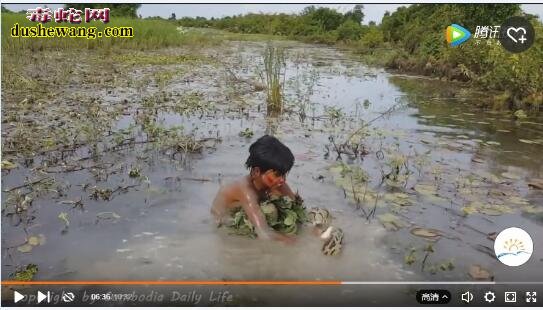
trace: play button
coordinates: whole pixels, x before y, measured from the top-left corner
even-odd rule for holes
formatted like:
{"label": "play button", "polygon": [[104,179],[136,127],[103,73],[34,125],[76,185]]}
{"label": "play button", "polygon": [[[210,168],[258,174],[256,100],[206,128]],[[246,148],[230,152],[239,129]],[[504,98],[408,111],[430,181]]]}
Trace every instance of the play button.
{"label": "play button", "polygon": [[14,291],[14,303],[16,303],[24,299],[25,297],[25,295],[18,293],[20,292]]}
{"label": "play button", "polygon": [[466,41],[471,37],[471,33],[465,28],[457,24],[450,24],[452,25],[448,26],[445,32],[446,41],[453,47],[461,44]]}
{"label": "play button", "polygon": [[456,39],[462,36],[462,33],[461,33],[457,31],[453,31],[453,39]]}

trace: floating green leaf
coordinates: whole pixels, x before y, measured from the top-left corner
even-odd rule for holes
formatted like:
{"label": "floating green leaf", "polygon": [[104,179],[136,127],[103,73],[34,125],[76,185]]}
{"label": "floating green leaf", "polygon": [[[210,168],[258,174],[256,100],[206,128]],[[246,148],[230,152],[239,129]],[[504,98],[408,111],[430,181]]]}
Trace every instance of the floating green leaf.
{"label": "floating green leaf", "polygon": [[58,216],[59,219],[63,221],[66,227],[68,227],[70,224],[68,217],[68,214],[65,212],[61,212]]}
{"label": "floating green leaf", "polygon": [[543,207],[539,206],[536,206],[529,205],[522,207],[522,211],[526,213],[533,214],[539,214],[543,213]]}
{"label": "floating green leaf", "polygon": [[517,110],[514,114],[514,116],[518,119],[528,118],[527,117],[527,115],[524,110]]}
{"label": "floating green leaf", "polygon": [[27,243],[27,244],[22,245],[18,247],[17,248],[18,251],[23,253],[27,253],[32,251],[33,246]]}
{"label": "floating green leaf", "polygon": [[20,270],[16,271],[14,275],[12,273],[11,277],[13,277],[13,280],[18,281],[31,281],[35,275],[38,271],[38,269],[37,265],[33,264],[29,264],[22,270]]}
{"label": "floating green leaf", "polygon": [[1,160],[1,169],[4,170],[10,170],[16,168],[18,165],[7,160],[3,160],[2,162]]}
{"label": "floating green leaf", "polygon": [[449,260],[440,264],[439,267],[442,271],[449,271],[454,270],[455,266],[452,259]]}
{"label": "floating green leaf", "polygon": [[501,143],[496,141],[486,141],[485,143],[488,145],[494,145],[498,146],[502,144]]}
{"label": "floating green leaf", "polygon": [[405,255],[404,260],[405,264],[407,265],[411,265],[416,262],[416,250],[415,248],[411,248],[409,252]]}
{"label": "floating green leaf", "polygon": [[254,135],[253,131],[249,128],[245,128],[245,130],[241,131],[239,134],[240,137],[250,138]]}
{"label": "floating green leaf", "polygon": [[388,202],[392,203],[398,206],[409,206],[413,205],[413,201],[411,200],[409,195],[404,193],[389,193],[384,195],[384,200]]}
{"label": "floating green leaf", "polygon": [[437,195],[437,189],[435,185],[431,184],[416,184],[414,188],[418,193],[422,195],[427,196]]}
{"label": "floating green leaf", "polygon": [[505,205],[499,204],[485,204],[481,202],[475,201],[463,207],[462,210],[466,216],[474,213],[478,213],[491,216],[499,216],[505,213],[511,213],[513,212],[511,208]]}
{"label": "floating green leaf", "polygon": [[141,172],[139,168],[134,168],[129,171],[129,177],[132,178],[136,178],[141,176]]}
{"label": "floating green leaf", "polygon": [[543,179],[530,179],[527,183],[530,188],[536,189],[543,190]]}
{"label": "floating green leaf", "polygon": [[504,177],[510,179],[516,180],[520,180],[521,178],[521,176],[517,174],[510,172],[505,172],[501,174]]}
{"label": "floating green leaf", "polygon": [[98,219],[119,219],[121,218],[117,213],[113,212],[101,212],[96,215]]}
{"label": "floating green leaf", "polygon": [[406,224],[396,216],[394,214],[390,213],[386,213],[377,216],[378,219],[385,228],[386,229],[391,231],[395,231],[400,229],[406,226]]}
{"label": "floating green leaf", "polygon": [[520,205],[529,205],[529,201],[524,198],[517,196],[510,196],[508,199],[508,200],[511,204]]}
{"label": "floating green leaf", "polygon": [[444,233],[440,231],[435,229],[417,227],[410,230],[411,234],[412,234],[419,237],[434,241],[437,241],[443,234]]}
{"label": "floating green leaf", "polygon": [[32,246],[38,246],[40,243],[40,238],[37,236],[32,236],[28,238],[28,242],[27,243]]}

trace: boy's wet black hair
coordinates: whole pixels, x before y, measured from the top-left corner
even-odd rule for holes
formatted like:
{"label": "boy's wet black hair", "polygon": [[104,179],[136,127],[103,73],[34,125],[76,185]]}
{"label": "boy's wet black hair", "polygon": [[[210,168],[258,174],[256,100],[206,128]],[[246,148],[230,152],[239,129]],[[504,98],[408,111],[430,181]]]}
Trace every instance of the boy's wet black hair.
{"label": "boy's wet black hair", "polygon": [[281,175],[286,175],[292,167],[294,163],[294,156],[288,147],[281,143],[277,138],[268,135],[264,135],[251,145],[249,149],[250,154],[245,164],[247,168],[259,167],[262,173],[263,173],[270,169],[277,171]]}

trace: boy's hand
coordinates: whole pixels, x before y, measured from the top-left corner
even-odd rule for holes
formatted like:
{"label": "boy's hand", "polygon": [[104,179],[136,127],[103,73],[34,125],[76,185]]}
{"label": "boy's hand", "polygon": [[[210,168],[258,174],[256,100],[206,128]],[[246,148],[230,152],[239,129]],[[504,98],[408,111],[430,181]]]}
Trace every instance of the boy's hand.
{"label": "boy's hand", "polygon": [[298,192],[296,192],[294,201],[295,201],[296,204],[298,204],[302,205],[304,201],[300,195],[299,196]]}

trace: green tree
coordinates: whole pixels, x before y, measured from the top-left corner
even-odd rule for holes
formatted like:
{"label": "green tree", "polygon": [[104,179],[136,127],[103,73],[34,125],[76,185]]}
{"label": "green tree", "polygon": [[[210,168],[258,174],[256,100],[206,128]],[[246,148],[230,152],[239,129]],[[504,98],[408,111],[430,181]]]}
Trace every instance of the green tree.
{"label": "green tree", "polygon": [[335,10],[328,8],[315,8],[313,5],[304,9],[302,15],[307,17],[312,25],[316,25],[320,27],[324,32],[331,31],[337,29],[342,22],[344,17],[343,15]]}
{"label": "green tree", "polygon": [[355,21],[351,19],[347,19],[345,22],[340,25],[337,29],[337,36],[338,40],[345,41],[354,41],[359,40],[362,34],[362,28],[360,24]]}
{"label": "green tree", "polygon": [[365,16],[363,12],[363,5],[355,5],[355,7],[350,11],[345,14],[345,19],[347,20],[351,20],[359,24],[359,26],[362,22]]}
{"label": "green tree", "polygon": [[363,47],[372,48],[378,47],[378,46],[382,45],[384,41],[383,34],[377,27],[370,27],[367,33],[365,33],[362,37],[360,41]]}

